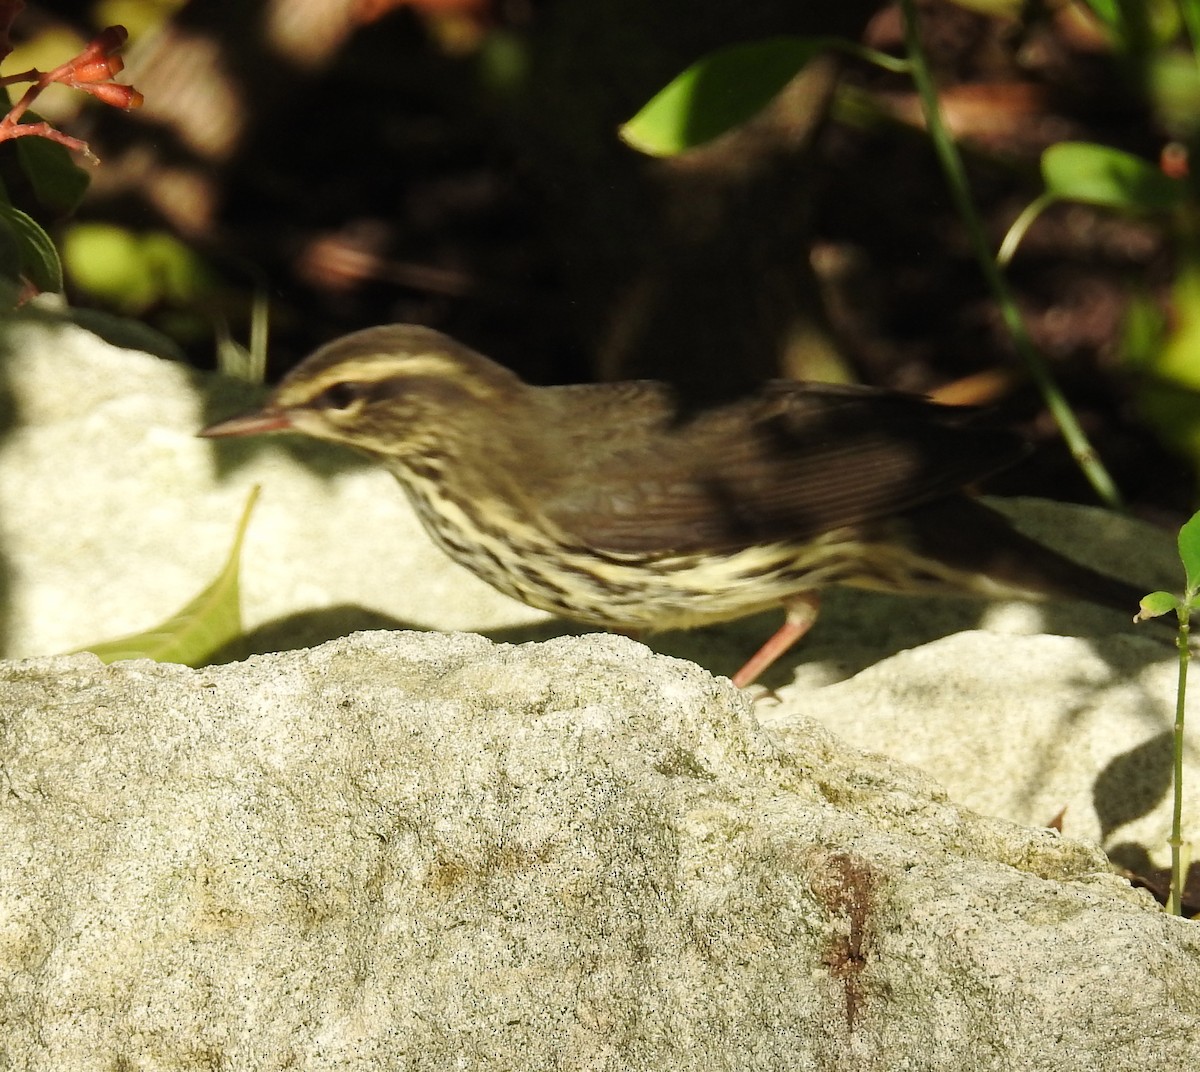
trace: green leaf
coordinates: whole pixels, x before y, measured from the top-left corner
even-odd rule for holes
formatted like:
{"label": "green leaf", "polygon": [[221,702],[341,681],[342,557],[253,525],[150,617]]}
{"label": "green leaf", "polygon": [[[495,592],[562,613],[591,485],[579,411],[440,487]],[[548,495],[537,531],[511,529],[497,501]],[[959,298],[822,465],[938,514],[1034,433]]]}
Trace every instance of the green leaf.
{"label": "green leaf", "polygon": [[233,339],[225,318],[218,318],[214,325],[216,337],[216,358],[218,370],[224,375],[261,385],[265,383],[270,309],[266,292],[260,288],[256,288],[251,301],[251,316],[249,346],[244,346]]}
{"label": "green leaf", "polygon": [[1155,212],[1170,210],[1180,204],[1186,196],[1184,182],[1166,176],[1154,165],[1131,154],[1097,144],[1081,142],[1062,142],[1048,148],[1042,155],[1041,170],[1048,192],[1056,197],[1124,211]]}
{"label": "green leaf", "polygon": [[119,225],[96,222],[71,224],[63,233],[62,254],[68,276],[77,288],[133,316],[161,301],[179,305],[192,303],[214,287],[214,276],[202,259],[180,240],[163,232],[138,233]]}
{"label": "green leaf", "polygon": [[[1127,0],[1083,0],[1083,4],[1107,30],[1112,44],[1119,51],[1133,56],[1140,61],[1146,59],[1154,60],[1161,56],[1180,34],[1182,9],[1194,0]],[[1181,55],[1187,55],[1186,50],[1180,50]]]}
{"label": "green leaf", "polygon": [[1111,28],[1118,28],[1121,23],[1120,13],[1118,7],[1117,0],[1084,0],[1085,6],[1103,23]]}
{"label": "green leaf", "polygon": [[49,235],[27,214],[0,200],[0,218],[15,240],[20,262],[20,273],[30,280],[40,292],[60,292],[63,286],[62,269],[57,251]]}
{"label": "green leaf", "polygon": [[725,48],[700,59],[663,88],[631,119],[619,129],[620,137],[630,146],[650,156],[670,156],[713,139],[749,119],[764,107],[812,58],[831,47],[828,38],[781,37]]}
{"label": "green leaf", "polygon": [[37,201],[50,217],[63,217],[72,214],[83,198],[90,181],[89,174],[76,165],[70,151],[62,144],[40,137],[30,136],[16,139],[16,153],[22,170],[28,178]]}
{"label": "green leaf", "polygon": [[1176,382],[1147,374],[1134,382],[1137,411],[1158,438],[1170,449],[1188,459],[1194,465],[1200,463],[1200,393]]}
{"label": "green leaf", "polygon": [[9,223],[2,210],[4,204],[0,201],[0,277],[14,285],[18,284],[22,274],[21,244],[14,229]]}
{"label": "green leaf", "polygon": [[1184,566],[1189,591],[1193,592],[1200,587],[1200,511],[1191,517],[1181,528],[1178,537],[1178,547],[1180,558]]}
{"label": "green leaf", "polygon": [[1165,137],[1182,141],[1192,141],[1200,122],[1200,74],[1195,56],[1190,50],[1162,50],[1154,55],[1147,71],[1147,99],[1156,123]]}
{"label": "green leaf", "polygon": [[92,652],[106,662],[145,658],[194,666],[200,665],[215,652],[242,634],[240,603],[240,556],[243,540],[260,488],[256,485],[252,490],[243,511],[228,559],[216,579],[177,613],[154,629],[79,649]]}
{"label": "green leaf", "polygon": [[1024,4],[1024,0],[951,0],[955,5],[962,8],[990,18],[997,18],[1016,19],[1020,17]]}
{"label": "green leaf", "polygon": [[146,264],[139,241],[128,229],[109,223],[90,222],[73,224],[63,233],[62,254],[68,274],[74,286],[127,312],[142,311],[160,294],[159,284]]}
{"label": "green leaf", "polygon": [[1160,616],[1178,609],[1181,604],[1177,597],[1167,591],[1156,591],[1143,597],[1140,602],[1140,610],[1133,620],[1137,622]]}

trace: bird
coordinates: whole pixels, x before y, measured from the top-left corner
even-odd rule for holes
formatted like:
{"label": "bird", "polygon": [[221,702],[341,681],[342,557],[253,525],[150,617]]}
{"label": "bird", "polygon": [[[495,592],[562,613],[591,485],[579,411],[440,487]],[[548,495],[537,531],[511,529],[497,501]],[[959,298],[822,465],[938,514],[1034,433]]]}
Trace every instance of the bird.
{"label": "bird", "polygon": [[448,556],[511,597],[559,617],[629,635],[699,627],[783,607],[784,623],[731,679],[740,688],[752,683],[794,645],[816,621],[823,588],[841,585],[902,594],[956,594],[987,599],[1069,597],[1135,612],[1140,596],[1134,586],[1088,569],[1019,533],[1004,516],[972,495],[971,485],[1026,456],[1027,441],[974,407],[943,405],[922,396],[878,387],[772,380],[732,399],[700,403],[667,383],[646,380],[552,386],[532,386],[500,364],[430,327],[399,323],[362,329],[321,346],[283,378],[258,410],[209,425],[197,434],[213,439],[289,431],[359,449],[392,471],[431,538]]}

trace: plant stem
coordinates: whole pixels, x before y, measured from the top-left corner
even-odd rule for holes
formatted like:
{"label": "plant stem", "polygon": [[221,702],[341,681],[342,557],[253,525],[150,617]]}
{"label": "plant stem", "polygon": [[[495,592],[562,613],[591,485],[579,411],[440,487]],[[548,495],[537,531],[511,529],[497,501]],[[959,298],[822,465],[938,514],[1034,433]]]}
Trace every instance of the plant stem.
{"label": "plant stem", "polygon": [[41,76],[41,72],[34,67],[29,70],[16,74],[0,77],[0,86],[5,86],[22,82],[36,82]]}
{"label": "plant stem", "polygon": [[896,57],[862,45],[857,42],[841,38],[828,38],[828,43],[831,47],[846,54],[879,67],[892,73],[905,74],[911,74],[911,65],[909,60]]}
{"label": "plant stem", "polygon": [[1191,604],[1197,593],[1189,589],[1179,610],[1179,633],[1177,639],[1179,658],[1176,707],[1174,727],[1173,772],[1173,802],[1172,825],[1169,842],[1171,850],[1171,880],[1167,909],[1170,914],[1182,915],[1182,896],[1184,880],[1181,855],[1182,846],[1183,764],[1184,742],[1185,705],[1188,665],[1190,658],[1189,642]]}
{"label": "plant stem", "polygon": [[962,159],[942,120],[936,88],[920,45],[915,0],[901,0],[906,50],[914,82],[921,100],[927,130],[944,171],[955,207],[966,228],[969,241],[1015,346],[1055,420],[1073,456],[1103,503],[1116,510],[1122,506],[1120,493],[1098,457],[1053,378],[1044,359],[1033,343],[1007,282],[996,263],[982,224],[971,198]]}

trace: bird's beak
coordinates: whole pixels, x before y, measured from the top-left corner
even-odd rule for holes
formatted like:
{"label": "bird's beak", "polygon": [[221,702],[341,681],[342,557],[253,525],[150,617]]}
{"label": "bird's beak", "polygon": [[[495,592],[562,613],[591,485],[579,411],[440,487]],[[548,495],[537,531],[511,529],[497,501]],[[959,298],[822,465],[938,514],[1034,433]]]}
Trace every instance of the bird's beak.
{"label": "bird's beak", "polygon": [[268,406],[262,410],[235,417],[210,425],[197,433],[199,437],[212,438],[249,436],[272,432],[289,430],[293,427],[292,416],[288,411]]}

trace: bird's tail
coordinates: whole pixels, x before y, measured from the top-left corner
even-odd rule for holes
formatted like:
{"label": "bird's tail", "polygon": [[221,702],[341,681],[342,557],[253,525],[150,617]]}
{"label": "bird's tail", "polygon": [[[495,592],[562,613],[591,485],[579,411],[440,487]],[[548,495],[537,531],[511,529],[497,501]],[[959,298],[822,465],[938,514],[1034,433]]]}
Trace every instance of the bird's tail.
{"label": "bird's tail", "polygon": [[919,552],[938,562],[985,577],[1005,589],[1011,588],[1014,596],[1024,595],[1035,598],[1059,597],[1089,602],[1127,614],[1132,619],[1137,612],[1143,595],[1150,590],[1100,572],[1071,559],[1017,530],[1007,517],[974,498],[962,494],[915,510],[908,516]]}

